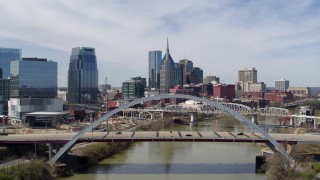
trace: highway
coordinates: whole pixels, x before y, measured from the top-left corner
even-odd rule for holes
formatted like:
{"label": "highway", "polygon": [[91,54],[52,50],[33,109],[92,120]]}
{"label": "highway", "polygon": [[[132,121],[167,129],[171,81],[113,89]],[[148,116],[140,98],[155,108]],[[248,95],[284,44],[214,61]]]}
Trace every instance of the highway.
{"label": "highway", "polygon": [[[173,142],[231,142],[254,143],[265,143],[269,141],[260,134],[258,133],[244,133],[222,132],[212,132],[204,131],[206,132],[188,131],[136,131],[134,132],[91,132],[86,134],[77,141],[80,142],[140,142],[144,141],[153,142],[162,142],[160,141]],[[66,143],[73,137],[78,133],[60,133],[58,134],[17,134],[5,136],[0,136],[0,144],[17,144],[40,143]],[[304,134],[269,134],[280,143],[307,144],[320,144],[320,135]]]}

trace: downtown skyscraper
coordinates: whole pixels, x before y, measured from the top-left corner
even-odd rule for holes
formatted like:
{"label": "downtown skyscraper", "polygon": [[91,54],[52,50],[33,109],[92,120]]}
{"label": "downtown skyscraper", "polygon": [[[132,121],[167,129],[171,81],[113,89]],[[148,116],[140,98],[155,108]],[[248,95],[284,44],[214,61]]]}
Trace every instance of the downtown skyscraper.
{"label": "downtown skyscraper", "polygon": [[149,54],[149,66],[148,71],[149,69],[149,75],[148,84],[149,88],[154,88],[159,89],[160,87],[160,73],[161,67],[163,63],[162,56],[162,51],[157,51],[157,50],[155,51],[149,51],[148,56]]}
{"label": "downtown skyscraper", "polygon": [[9,77],[10,75],[10,62],[12,61],[21,59],[21,49],[7,48],[0,48],[0,67],[2,70],[2,78],[5,79]]}
{"label": "downtown skyscraper", "polygon": [[169,52],[169,47],[168,38],[167,40],[167,44],[166,53],[164,57],[163,58],[163,64],[161,68],[160,75],[160,92],[161,94],[168,93],[170,88],[174,87],[175,83],[174,71],[175,65],[175,64]]}
{"label": "downtown skyscraper", "polygon": [[57,62],[43,58],[37,58],[33,57],[31,58],[22,58],[19,60],[11,61],[10,70],[11,74],[10,79],[10,100],[8,103],[8,114],[11,118],[18,119],[22,119],[24,114],[26,113],[38,111],[47,112],[61,112],[63,109],[63,103],[62,99],[57,98],[57,83],[58,66]]}
{"label": "downtown skyscraper", "polygon": [[96,104],[98,101],[98,75],[97,62],[94,48],[84,47],[74,47],[72,51],[70,58],[69,68],[68,75],[68,95],[67,97],[68,103],[85,104]]}

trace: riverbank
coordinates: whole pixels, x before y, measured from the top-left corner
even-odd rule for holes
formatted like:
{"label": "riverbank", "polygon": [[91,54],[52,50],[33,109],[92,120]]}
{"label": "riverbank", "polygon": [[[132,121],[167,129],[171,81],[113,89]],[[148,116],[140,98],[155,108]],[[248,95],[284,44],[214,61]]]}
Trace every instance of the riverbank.
{"label": "riverbank", "polygon": [[20,162],[15,164],[11,164],[5,167],[0,168],[0,179],[3,180],[19,179],[28,180],[45,180],[52,179],[49,168],[44,159],[40,159],[36,160],[32,160],[25,162]]}
{"label": "riverbank", "polygon": [[79,156],[80,157],[83,159],[88,159],[84,161],[86,165],[91,165],[101,160],[109,157],[117,153],[130,147],[131,143],[126,142],[110,143],[106,143],[100,142],[98,143],[92,143],[84,147],[77,148],[76,150],[70,152],[70,154]]}
{"label": "riverbank", "polygon": [[273,154],[272,156],[268,158],[267,163],[267,174],[269,178],[276,179],[314,179],[316,175],[320,172],[320,145],[308,144],[297,144],[299,145],[294,145],[290,147],[290,155],[294,158],[295,162],[290,162],[284,157],[278,153]]}
{"label": "riverbank", "polygon": [[[129,148],[133,144],[129,142],[108,143],[98,142],[93,143],[89,143],[78,147],[73,149],[65,156],[61,157],[60,162],[65,163],[67,166],[69,172],[77,172],[77,171],[91,166],[102,160],[112,156],[120,152]],[[135,131],[153,130],[155,131],[170,127],[172,122],[169,118],[164,118],[166,119],[161,119],[142,124]]]}

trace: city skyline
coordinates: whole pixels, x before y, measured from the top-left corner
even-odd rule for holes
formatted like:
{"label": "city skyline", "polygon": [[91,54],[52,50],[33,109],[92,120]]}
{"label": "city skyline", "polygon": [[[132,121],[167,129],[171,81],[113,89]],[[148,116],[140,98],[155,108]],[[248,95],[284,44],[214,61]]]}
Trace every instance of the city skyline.
{"label": "city skyline", "polygon": [[177,61],[188,58],[204,70],[204,75],[217,75],[222,83],[234,84],[237,80],[237,70],[247,67],[255,67],[258,71],[258,82],[264,82],[270,87],[274,86],[274,81],[284,78],[289,80],[291,86],[320,86],[317,78],[320,74],[317,70],[320,65],[320,21],[320,2],[310,0],[302,1],[296,0],[290,1],[286,0],[277,2],[271,1],[184,1],[102,1],[66,1],[42,1],[32,0],[27,2],[11,1],[0,1],[0,14],[2,27],[0,31],[0,47],[22,49],[22,57],[45,57],[58,63],[58,85],[66,87],[70,49],[77,46],[92,47],[96,49],[99,74],[99,84],[103,83],[106,75],[111,85],[120,87],[122,82],[130,77],[139,76],[148,78],[148,51],[157,50],[165,51],[166,40],[169,36],[171,57]]}

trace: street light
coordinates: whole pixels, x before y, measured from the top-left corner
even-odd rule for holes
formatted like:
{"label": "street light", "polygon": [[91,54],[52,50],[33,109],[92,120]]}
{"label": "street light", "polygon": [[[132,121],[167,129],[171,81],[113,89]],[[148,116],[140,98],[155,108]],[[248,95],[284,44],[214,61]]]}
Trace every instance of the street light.
{"label": "street light", "polygon": [[47,120],[46,122],[46,127],[45,125],[46,129],[46,141],[48,141],[47,130]]}
{"label": "street light", "polygon": [[93,127],[92,129],[92,144],[93,142]]}

